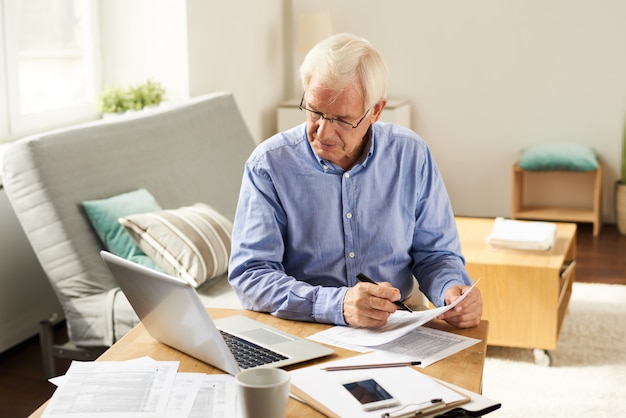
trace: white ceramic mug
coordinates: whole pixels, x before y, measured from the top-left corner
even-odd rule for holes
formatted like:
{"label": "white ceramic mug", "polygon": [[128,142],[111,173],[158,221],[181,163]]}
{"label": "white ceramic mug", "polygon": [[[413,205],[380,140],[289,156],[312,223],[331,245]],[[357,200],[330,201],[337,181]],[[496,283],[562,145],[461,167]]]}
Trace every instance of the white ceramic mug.
{"label": "white ceramic mug", "polygon": [[290,375],[285,371],[281,369],[261,368],[255,368],[242,371],[236,375],[235,380],[237,388],[237,403],[243,417],[248,418],[285,418],[290,386]]}

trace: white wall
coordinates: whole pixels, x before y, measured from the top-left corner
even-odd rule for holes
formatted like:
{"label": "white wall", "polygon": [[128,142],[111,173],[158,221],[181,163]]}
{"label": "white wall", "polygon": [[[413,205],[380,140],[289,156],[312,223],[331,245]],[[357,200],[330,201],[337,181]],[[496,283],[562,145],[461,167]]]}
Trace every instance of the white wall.
{"label": "white wall", "polygon": [[253,137],[259,142],[275,132],[275,107],[284,97],[283,9],[285,5],[283,0],[240,0],[229,2],[214,0],[108,0],[100,2],[103,58],[103,79],[106,86],[122,86],[142,82],[149,78],[162,82],[167,90],[167,99],[176,101],[220,90],[227,90],[233,93]]}
{"label": "white wall", "polygon": [[428,141],[445,179],[456,213],[460,215],[483,216],[509,216],[511,197],[511,167],[521,148],[533,143],[551,140],[563,140],[591,144],[606,162],[604,186],[604,220],[613,222],[613,184],[618,175],[620,143],[626,112],[626,2],[614,0],[554,0],[538,1],[512,0],[504,2],[497,0],[403,0],[384,3],[374,0],[315,1],[293,0],[293,18],[296,23],[300,14],[321,11],[331,12],[334,32],[349,31],[369,39],[383,54],[391,70],[391,96],[409,99],[412,104],[412,128]]}
{"label": "white wall", "polygon": [[523,147],[540,141],[561,140],[591,144],[605,160],[604,221],[613,222],[613,188],[620,162],[619,152],[626,107],[626,2],[615,0],[506,0],[398,0],[384,3],[377,0],[310,1],[298,0],[236,0],[226,2],[214,0],[102,0],[104,82],[142,81],[148,75],[164,81],[169,91],[182,98],[222,89],[233,91],[253,137],[259,141],[275,132],[275,108],[279,102],[300,92],[294,75],[303,56],[292,48],[300,14],[325,10],[331,14],[334,31],[350,31],[367,38],[384,54],[392,74],[391,97],[407,98],[412,104],[412,128],[428,141],[443,174],[457,214],[473,216],[510,216],[511,186],[511,166]]}
{"label": "white wall", "polygon": [[100,1],[100,18],[103,72],[103,82],[105,86],[118,87],[126,87],[131,84],[142,83],[150,78],[163,84],[167,90],[167,99],[175,101],[189,97],[189,64],[187,42],[186,2],[171,0],[135,0],[131,1],[119,0]]}
{"label": "white wall", "polygon": [[210,0],[188,1],[189,70],[190,92],[191,96],[218,90],[227,90],[232,91],[243,114],[249,129],[258,143],[276,131],[276,106],[283,98],[284,61],[283,44],[283,5],[281,0],[242,0],[232,1]]}

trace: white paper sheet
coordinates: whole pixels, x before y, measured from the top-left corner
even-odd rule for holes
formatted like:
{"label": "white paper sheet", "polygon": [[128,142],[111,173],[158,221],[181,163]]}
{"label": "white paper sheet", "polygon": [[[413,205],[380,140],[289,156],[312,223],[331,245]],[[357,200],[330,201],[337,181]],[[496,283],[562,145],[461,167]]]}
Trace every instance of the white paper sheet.
{"label": "white paper sheet", "polygon": [[[51,379],[58,387],[42,417],[51,418],[113,418],[117,417],[132,418],[160,417],[169,418],[198,417],[229,418],[234,416],[236,409],[236,393],[234,377],[230,375],[195,373],[176,373],[179,362],[161,362],[148,357],[118,362],[89,362],[73,364],[66,375]],[[104,410],[100,403],[106,404]]]}
{"label": "white paper sheet", "polygon": [[404,335],[430,321],[445,312],[453,308],[459,303],[468,295],[478,282],[478,279],[470,289],[452,303],[446,306],[422,311],[409,312],[397,310],[389,319],[385,326],[378,328],[358,328],[342,326],[336,326],[315,334],[308,338],[320,342],[320,338],[334,341],[345,344],[353,345],[355,344],[366,347],[377,346],[388,343]]}
{"label": "white paper sheet", "polygon": [[177,361],[159,362],[125,362],[121,361],[97,362],[80,362],[74,361],[70,366],[60,387],[56,390],[42,416],[46,418],[101,418],[105,417],[144,418],[164,415],[179,364]]}
{"label": "white paper sheet", "polygon": [[165,414],[165,418],[173,418],[188,417],[200,390],[205,375],[201,373],[177,373],[169,398]]}
{"label": "white paper sheet", "polygon": [[233,417],[236,410],[236,387],[234,377],[230,375],[214,374],[204,375],[204,377],[198,395],[193,405],[189,418],[204,418],[208,417],[215,418],[229,418]]}
{"label": "white paper sheet", "polygon": [[330,338],[324,335],[313,335],[309,338],[315,341],[326,344],[344,348],[355,352],[366,353],[374,351],[385,353],[390,357],[390,362],[411,361],[421,361],[421,365],[417,367],[423,368],[454,354],[481,341],[480,340],[426,327],[418,327],[411,332],[388,343],[377,346],[367,347],[350,344],[345,344],[341,341]]}
{"label": "white paper sheet", "polygon": [[409,333],[388,343],[370,348],[379,352],[385,353],[396,361],[421,361],[420,367],[424,368],[432,364],[456,353],[481,341],[481,340],[426,327],[420,327]]}

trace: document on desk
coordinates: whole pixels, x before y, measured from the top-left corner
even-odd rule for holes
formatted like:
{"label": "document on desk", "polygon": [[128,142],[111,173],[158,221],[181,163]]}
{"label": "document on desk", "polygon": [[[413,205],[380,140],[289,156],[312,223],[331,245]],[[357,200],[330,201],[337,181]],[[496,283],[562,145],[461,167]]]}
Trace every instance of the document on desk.
{"label": "document on desk", "polygon": [[82,362],[74,361],[70,366],[61,384],[56,390],[42,416],[46,418],[66,418],[70,417],[93,418],[110,417],[141,418],[164,416],[179,364],[177,361],[157,362],[126,362],[122,361],[100,362]]}
{"label": "document on desk", "polygon": [[426,327],[418,327],[412,331],[388,343],[377,346],[365,347],[352,344],[345,344],[341,341],[335,340],[326,336],[312,335],[310,338],[318,342],[344,348],[353,351],[364,353],[374,351],[384,353],[389,356],[388,361],[420,361],[421,363],[418,367],[424,368],[475,344],[482,340]]}
{"label": "document on desk", "polygon": [[379,346],[369,347],[373,350],[384,353],[395,358],[395,361],[401,361],[405,360],[409,361],[417,360],[421,361],[421,365],[417,367],[423,368],[454,354],[481,341],[478,339],[464,336],[449,332],[434,329],[426,327],[419,327],[413,331],[388,343]]}
{"label": "document on desk", "polygon": [[[170,415],[174,417],[188,416],[190,418],[221,417],[229,417],[233,416],[233,412],[236,408],[236,385],[233,375],[211,374],[204,374],[199,391],[189,415],[177,414]],[[187,373],[178,373],[182,375]]]}
{"label": "document on desk", "polygon": [[389,343],[405,335],[411,331],[432,320],[443,313],[453,308],[463,300],[471,291],[478,282],[478,279],[469,290],[449,305],[442,307],[421,311],[408,312],[399,310],[390,316],[386,325],[379,328],[358,328],[342,326],[336,326],[310,336],[309,339],[322,342],[326,342],[331,340],[339,343],[351,345],[356,345],[367,347],[378,346]]}
{"label": "document on desk", "polygon": [[73,362],[67,374],[50,380],[59,387],[42,416],[48,418],[102,418],[117,417],[140,418],[155,417],[172,418],[228,417],[236,408],[234,376],[229,375],[194,373],[177,373],[179,362],[170,362],[156,361],[148,357],[143,357],[126,361],[114,362]]}
{"label": "document on desk", "polygon": [[200,373],[177,373],[170,393],[164,417],[169,418],[188,417],[190,414],[200,393],[205,374]]}

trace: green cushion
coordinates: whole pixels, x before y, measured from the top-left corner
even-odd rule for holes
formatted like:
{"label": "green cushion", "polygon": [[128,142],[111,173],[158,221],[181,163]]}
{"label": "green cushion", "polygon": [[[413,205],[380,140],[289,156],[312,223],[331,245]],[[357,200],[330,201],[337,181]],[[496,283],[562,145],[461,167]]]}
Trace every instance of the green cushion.
{"label": "green cushion", "polygon": [[526,147],[522,150],[520,159],[517,165],[522,169],[534,171],[562,170],[567,171],[591,171],[597,169],[598,165],[598,160],[595,151],[587,145],[571,143],[543,143]]}
{"label": "green cushion", "polygon": [[159,270],[157,264],[145,254],[133,240],[118,220],[121,217],[141,213],[152,212],[161,210],[160,206],[152,195],[146,189],[140,189],[104,199],[81,202],[91,224],[107,250],[119,256],[130,260],[142,265]]}

